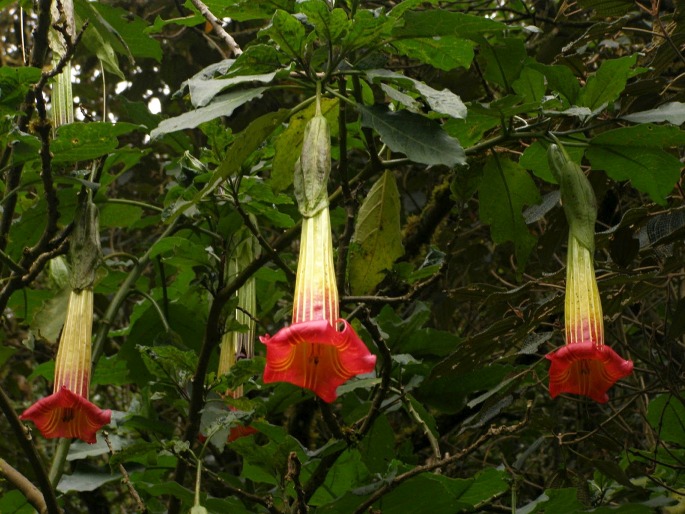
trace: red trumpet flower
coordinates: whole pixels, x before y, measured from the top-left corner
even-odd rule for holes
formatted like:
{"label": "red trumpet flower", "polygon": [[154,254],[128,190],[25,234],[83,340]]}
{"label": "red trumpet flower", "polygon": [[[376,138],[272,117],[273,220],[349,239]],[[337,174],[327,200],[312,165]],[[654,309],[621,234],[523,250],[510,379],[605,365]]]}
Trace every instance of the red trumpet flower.
{"label": "red trumpet flower", "polygon": [[70,295],[66,318],[61,338],[56,360],[53,394],[36,402],[21,415],[20,419],[33,421],[45,438],[77,438],[91,444],[96,442],[96,432],[111,421],[111,410],[102,410],[88,400],[91,364],[91,337],[93,310],[93,290],[88,288],[79,291],[73,290]]}

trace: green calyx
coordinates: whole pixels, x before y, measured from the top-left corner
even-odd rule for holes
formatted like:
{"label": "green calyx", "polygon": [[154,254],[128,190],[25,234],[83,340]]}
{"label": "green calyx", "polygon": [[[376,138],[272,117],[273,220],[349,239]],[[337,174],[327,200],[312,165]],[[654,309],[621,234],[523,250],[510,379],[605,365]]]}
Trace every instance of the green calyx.
{"label": "green calyx", "polygon": [[330,130],[327,120],[321,113],[317,100],[317,114],[306,124],[301,154],[295,165],[294,176],[294,190],[300,213],[306,217],[311,217],[328,206],[328,196],[327,185],[331,167],[331,151]]}
{"label": "green calyx", "polygon": [[579,243],[590,251],[594,253],[594,230],[597,214],[597,207],[595,195],[590,183],[578,164],[571,160],[561,144],[551,144],[548,150],[548,159],[551,170],[560,187],[561,200],[568,223],[571,235],[577,239]]}
{"label": "green calyx", "polygon": [[75,214],[74,227],[70,240],[70,257],[72,268],[71,287],[74,291],[92,287],[95,280],[96,272],[101,259],[101,251],[98,220],[98,210],[88,194],[79,204]]}

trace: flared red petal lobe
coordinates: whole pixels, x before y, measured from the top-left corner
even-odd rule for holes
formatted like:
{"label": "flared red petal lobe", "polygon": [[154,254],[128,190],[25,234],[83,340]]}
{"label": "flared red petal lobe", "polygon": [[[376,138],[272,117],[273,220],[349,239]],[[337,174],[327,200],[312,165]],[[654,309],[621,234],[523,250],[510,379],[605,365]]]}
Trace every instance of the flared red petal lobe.
{"label": "flared red petal lobe", "polygon": [[31,420],[46,438],[77,438],[91,444],[96,443],[96,432],[111,421],[111,410],[102,410],[82,396],[75,394],[64,386],[60,390],[47,397],[40,400],[27,409],[20,417],[21,420]]}
{"label": "flared red petal lobe", "polygon": [[633,369],[633,362],[622,358],[611,348],[605,345],[597,345],[592,342],[582,342],[580,343],[568,344],[547,355],[546,358],[551,361],[549,376],[549,391],[552,398],[564,393],[584,395],[600,403],[606,403],[608,399],[607,391],[616,381],[629,375]]}
{"label": "flared red petal lobe", "polygon": [[339,331],[325,320],[316,320],[297,323],[282,329],[272,337],[264,336],[260,338],[267,348],[266,365],[263,378],[265,383],[283,381],[311,390],[326,402],[332,402],[337,398],[336,389],[353,376],[371,372],[375,368],[376,357],[368,349],[346,320],[338,319],[335,324],[343,327]]}

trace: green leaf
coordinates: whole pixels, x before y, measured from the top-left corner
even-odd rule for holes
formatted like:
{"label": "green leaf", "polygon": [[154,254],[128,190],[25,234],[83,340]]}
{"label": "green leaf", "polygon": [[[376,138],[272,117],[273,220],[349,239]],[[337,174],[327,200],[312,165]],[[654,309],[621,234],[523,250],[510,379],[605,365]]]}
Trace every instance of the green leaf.
{"label": "green leaf", "polygon": [[468,69],[473,61],[475,43],[469,40],[453,36],[437,36],[428,38],[403,39],[395,41],[392,46],[398,53],[432,66],[443,71],[450,71],[458,67]]}
{"label": "green leaf", "polygon": [[350,490],[362,484],[371,477],[363,462],[361,453],[356,449],[351,449],[343,452],[330,469],[322,486],[318,488],[312,497],[309,503],[314,506],[318,506],[327,504],[342,496]]}
{"label": "green leaf", "polygon": [[404,482],[388,494],[383,497],[382,503],[373,504],[378,508],[382,508],[383,514],[407,514],[407,505],[424,506],[430,506],[430,512],[462,512],[472,506],[459,500],[460,495],[468,489],[472,481],[465,479],[453,479],[430,473],[423,473]]}
{"label": "green leaf", "polygon": [[594,9],[596,17],[601,18],[612,16],[622,16],[635,9],[635,4],[633,0],[578,0],[578,4],[585,9]]}
{"label": "green leaf", "polygon": [[[282,191],[291,185],[293,181],[293,172],[296,161],[300,156],[304,134],[304,130],[307,123],[314,115],[317,107],[313,104],[290,118],[287,128],[275,139],[274,148],[275,152],[272,169],[271,185],[275,191]],[[338,99],[321,98],[321,111],[328,121],[332,135],[336,135],[338,110]]]}
{"label": "green leaf", "polygon": [[484,75],[485,79],[499,85],[505,89],[508,90],[519,76],[523,68],[524,63],[527,58],[527,54],[523,40],[516,38],[504,38],[492,44],[484,45],[481,49],[481,54],[485,62],[485,70]]}
{"label": "green leaf", "polygon": [[545,78],[543,74],[528,67],[522,69],[518,79],[513,82],[512,89],[519,95],[523,97],[525,102],[534,103],[540,103],[545,93]]}
{"label": "green leaf", "polygon": [[99,359],[94,369],[91,381],[91,386],[101,385],[110,386],[121,385],[130,383],[128,366],[124,361],[113,356],[114,357],[104,357]]}
{"label": "green leaf", "polygon": [[469,110],[466,119],[449,119],[444,123],[443,128],[449,135],[454,137],[466,148],[474,145],[479,142],[488,131],[500,124],[500,120],[496,117],[486,114]]}
{"label": "green leaf", "polygon": [[506,472],[492,468],[486,468],[478,473],[469,487],[459,498],[460,501],[467,503],[473,507],[476,507],[500,495],[509,489],[508,476]]}
{"label": "green leaf", "polygon": [[56,132],[56,136],[51,145],[51,151],[53,155],[53,163],[65,163],[91,160],[114,151],[120,145],[116,136],[125,135],[141,127],[130,123],[120,122],[115,124],[106,122],[76,122],[60,126]]}
{"label": "green leaf", "polygon": [[667,196],[673,189],[680,176],[681,163],[677,157],[661,149],[663,147],[685,144],[685,133],[673,126],[641,125],[616,129],[602,133],[591,140],[586,155],[593,168],[604,170],[614,180],[630,180],[635,188],[648,194],[657,203],[664,204]]}
{"label": "green leaf", "polygon": [[254,75],[241,75],[229,78],[219,79],[197,77],[197,75],[185,82],[188,86],[192,105],[195,107],[201,107],[206,105],[220,92],[231,87],[245,83],[253,82],[270,83],[278,75],[278,71],[274,71],[269,73]]}
{"label": "green leaf", "polygon": [[143,216],[143,210],[140,206],[116,203],[111,203],[106,203],[99,208],[99,219],[101,228],[111,228],[116,227],[121,228],[130,227],[140,220]]}
{"label": "green leaf", "polygon": [[280,48],[284,52],[293,58],[298,59],[302,57],[305,35],[304,27],[300,21],[292,15],[282,10],[278,9],[274,13],[271,24],[268,28],[262,30],[261,32],[269,36]]}
{"label": "green leaf", "polygon": [[372,187],[360,208],[350,250],[349,265],[349,276],[350,286],[353,294],[370,294],[383,278],[383,271],[391,268],[394,261],[404,253],[401,241],[400,212],[400,198],[394,176],[391,171],[386,171]]}
{"label": "green leaf", "polygon": [[70,289],[63,289],[42,304],[40,308],[35,311],[33,317],[31,324],[31,329],[37,337],[52,343],[56,343],[65,321],[68,303],[69,303]]}
{"label": "green leaf", "polygon": [[365,438],[361,441],[360,448],[363,462],[371,473],[384,473],[395,455],[394,445],[395,435],[392,428],[385,415],[380,415],[376,420]]}
{"label": "green leaf", "polygon": [[443,131],[439,124],[424,117],[407,111],[391,112],[380,106],[375,106],[370,108],[359,106],[362,116],[362,125],[376,130],[385,144],[393,151],[404,153],[410,159],[415,162],[431,165],[441,164],[449,166],[466,163],[466,156],[458,141],[452,138]]}
{"label": "green leaf", "polygon": [[185,237],[173,236],[169,236],[158,241],[151,247],[149,257],[154,258],[161,255],[162,261],[181,266],[210,266],[210,261],[208,253],[203,247]]}
{"label": "green leaf", "polygon": [[634,55],[605,61],[603,61],[596,73],[589,77],[586,84],[580,91],[578,97],[578,105],[587,107],[594,111],[600,108],[605,104],[609,104],[618,98],[625,88],[628,79],[636,74],[636,71],[631,68],[635,65],[638,55]]}
{"label": "green leaf", "polygon": [[434,112],[462,120],[467,114],[467,108],[458,95],[452,93],[449,89],[437,90],[420,81],[407,76],[384,69],[375,69],[366,71],[367,78],[374,83],[386,81],[395,83],[418,93],[423,96],[428,104]]}
{"label": "green leaf", "polygon": [[152,58],[161,63],[162,55],[162,49],[159,41],[147,35],[146,30],[148,25],[143,19],[131,12],[118,7],[114,7],[102,2],[96,2],[91,4],[108,24],[110,28],[118,34],[117,41],[123,41],[124,45],[120,47],[113,47],[118,51],[125,54],[129,54],[135,57],[148,58]]}
{"label": "green leaf", "polygon": [[563,489],[548,489],[534,501],[521,508],[517,509],[517,514],[528,514],[541,513],[552,514],[576,514],[585,510],[584,506],[577,500],[577,490],[574,488],[565,488]]}
{"label": "green leaf", "polygon": [[63,475],[56,488],[59,492],[66,493],[72,491],[80,492],[89,491],[93,491],[108,483],[116,481],[120,481],[120,477],[111,473],[105,473],[93,471],[77,471],[69,475]]}
{"label": "green leaf", "polygon": [[662,394],[651,400],[648,406],[647,419],[650,425],[658,435],[661,440],[679,445],[685,448],[685,407],[678,397],[666,394]]}
{"label": "green leaf", "polygon": [[285,108],[275,112],[266,114],[256,119],[245,129],[236,136],[225,155],[224,159],[215,171],[211,178],[205,185],[192,199],[177,206],[172,215],[167,218],[167,223],[171,223],[191,207],[197,205],[219,185],[227,178],[234,175],[240,171],[243,164],[253,152],[257,150],[271,134],[278,127],[286,120],[290,111]]}
{"label": "green leaf", "polygon": [[439,9],[434,10],[416,11],[406,11],[392,32],[393,36],[401,38],[408,38],[446,36],[453,36],[463,38],[472,39],[483,34],[501,32],[508,29],[507,25],[498,22],[485,17]]}
{"label": "green leaf", "polygon": [[[547,149],[549,145],[545,142],[537,141],[525,149],[518,163],[523,167],[532,171],[535,175],[549,183],[557,184],[556,180],[552,174],[547,156]],[[583,147],[579,147],[565,146],[564,148],[574,162],[580,164],[585,150]]]}
{"label": "green leaf", "polygon": [[180,130],[196,127],[202,123],[206,122],[221,116],[230,116],[236,108],[256,98],[260,97],[267,87],[259,87],[257,88],[235,91],[217,97],[208,105],[172,118],[167,119],[162,121],[150,134],[151,139],[155,139],[162,135]]}
{"label": "green leaf", "polygon": [[656,108],[626,115],[621,118],[636,123],[647,123],[668,122],[677,125],[685,124],[685,103],[679,102],[668,102]]}
{"label": "green leaf", "polygon": [[530,68],[540,72],[544,75],[547,81],[548,89],[553,92],[558,92],[566,99],[569,105],[575,105],[580,89],[578,80],[569,67],[562,65],[547,65],[535,62],[527,65]]}
{"label": "green leaf", "polygon": [[307,22],[313,25],[314,29],[321,40],[334,44],[338,44],[341,37],[346,34],[349,22],[347,14],[343,9],[337,8],[331,10],[326,2],[319,0],[307,0],[297,4],[297,10],[307,16]]}
{"label": "green leaf", "polygon": [[31,67],[18,67],[0,66],[0,113],[14,114],[23,101],[30,85],[39,81],[41,77],[41,70]]}
{"label": "green leaf", "polygon": [[9,514],[35,514],[36,510],[31,504],[30,505],[23,494],[17,490],[12,490],[4,491],[4,489],[0,498],[0,512],[5,512]]}
{"label": "green leaf", "polygon": [[522,212],[524,206],[537,204],[540,199],[538,190],[527,172],[517,164],[506,158],[493,156],[488,158],[484,168],[484,175],[479,189],[480,209],[480,216],[483,221],[491,226],[491,234],[495,243],[513,241],[517,259],[520,269],[524,268],[530,253],[535,245],[536,239],[529,231],[525,223]]}
{"label": "green leaf", "polygon": [[342,45],[346,52],[351,52],[358,49],[363,49],[368,50],[378,45],[381,36],[386,35],[394,20],[387,16],[377,11],[373,12],[369,10],[359,10],[348,27],[348,31],[342,41]]}

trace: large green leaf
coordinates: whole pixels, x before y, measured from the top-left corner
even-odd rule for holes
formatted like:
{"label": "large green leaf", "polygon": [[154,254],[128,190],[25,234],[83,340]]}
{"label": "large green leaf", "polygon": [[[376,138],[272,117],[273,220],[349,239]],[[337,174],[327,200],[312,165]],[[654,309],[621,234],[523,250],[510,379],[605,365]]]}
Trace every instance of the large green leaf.
{"label": "large green leaf", "polygon": [[505,89],[509,89],[520,74],[523,68],[524,63],[527,58],[527,53],[523,41],[516,38],[505,38],[492,44],[484,45],[481,50],[481,54],[485,62],[485,70],[484,75],[487,80],[499,85]]}
{"label": "large green leaf", "polygon": [[545,77],[547,81],[548,89],[553,92],[557,92],[563,96],[567,101],[569,105],[575,105],[580,88],[578,80],[570,68],[563,65],[546,65],[535,62],[527,65],[529,67],[542,73]]}
{"label": "large green leaf", "polygon": [[289,110],[283,109],[264,115],[254,120],[247,128],[237,135],[225,155],[224,159],[215,171],[211,178],[199,192],[190,200],[180,202],[174,206],[174,212],[166,221],[170,223],[185,212],[191,207],[198,204],[219,185],[227,178],[239,172],[243,164],[253,152],[257,150],[271,134],[287,117]]}
{"label": "large green leaf", "polygon": [[658,435],[661,440],[671,443],[675,443],[685,448],[685,406],[679,398],[675,396],[665,394],[657,397],[651,400],[648,407],[647,419],[651,427]]}
{"label": "large green leaf", "polygon": [[77,471],[69,475],[63,475],[57,486],[57,491],[64,493],[71,491],[83,492],[86,491],[93,491],[110,482],[119,481],[120,477],[114,474],[94,471]]}
{"label": "large green leaf", "polygon": [[162,55],[162,49],[159,41],[149,36],[146,32],[148,25],[144,20],[128,10],[111,6],[104,2],[93,2],[92,6],[109,25],[111,31],[116,32],[117,36],[116,41],[121,41],[125,44],[120,47],[115,46],[115,50],[134,56],[132,57],[152,58],[161,63]]}
{"label": "large green leaf", "polygon": [[0,114],[12,114],[17,111],[25,96],[31,84],[38,82],[41,77],[41,72],[39,69],[30,67],[18,67],[0,66]]}
{"label": "large green leaf", "polygon": [[595,169],[603,169],[613,180],[630,180],[635,188],[650,195],[653,200],[661,204],[665,203],[666,196],[671,192],[680,175],[681,164],[678,158],[661,148],[685,144],[685,133],[674,126],[660,126],[647,124],[616,129],[602,133],[591,140],[585,155]]}
{"label": "large green leaf", "polygon": [[420,115],[405,111],[391,112],[380,106],[375,106],[370,108],[359,106],[362,116],[362,125],[376,130],[385,144],[393,151],[404,153],[410,159],[415,162],[431,165],[440,164],[450,166],[466,163],[466,157],[463,149],[458,142],[443,131],[439,124]]}
{"label": "large green leaf", "polygon": [[115,150],[119,144],[117,137],[131,132],[140,128],[139,126],[129,123],[120,122],[115,124],[104,122],[93,122],[87,123],[77,122],[61,126],[57,129],[55,138],[51,144],[51,151],[53,155],[53,163],[87,161],[109,153]]}
{"label": "large green leaf", "polygon": [[392,32],[393,36],[401,38],[408,38],[446,36],[453,36],[470,39],[483,34],[501,32],[507,29],[506,25],[483,16],[479,16],[457,12],[436,9],[436,10],[406,11]]}
{"label": "large green leaf", "polygon": [[679,102],[668,102],[656,108],[644,111],[633,113],[623,116],[623,119],[636,123],[650,123],[667,122],[677,125],[685,124],[685,103]]}
{"label": "large green leaf", "polygon": [[596,16],[602,18],[610,16],[621,16],[636,8],[634,0],[578,0],[578,4],[585,9],[593,9]]}
{"label": "large green leaf", "polygon": [[397,52],[410,58],[415,59],[444,71],[450,71],[458,67],[469,68],[473,60],[475,43],[467,39],[451,36],[435,36],[437,37],[405,39],[395,41],[392,46]]}
{"label": "large green leaf", "polygon": [[256,98],[260,97],[267,87],[259,87],[257,88],[235,91],[217,97],[208,105],[172,118],[167,119],[162,121],[150,134],[151,139],[155,139],[162,135],[184,129],[194,128],[203,123],[221,116],[230,116],[236,108]]}
{"label": "large green leaf", "polygon": [[523,269],[531,251],[535,245],[536,239],[530,232],[525,223],[522,212],[523,208],[527,205],[533,205],[539,202],[539,193],[534,183],[529,175],[522,167],[505,157],[492,156],[488,158],[484,168],[484,175],[479,189],[480,209],[480,218],[491,226],[491,235],[497,244],[507,241],[513,241],[519,266]]}
{"label": "large green leaf", "polygon": [[228,78],[218,79],[199,77],[194,77],[185,82],[188,86],[192,105],[196,107],[201,107],[207,105],[217,94],[226,89],[245,83],[270,83],[277,75],[277,71],[254,75],[240,75]]}
{"label": "large green leaf", "polygon": [[373,186],[359,210],[357,221],[350,251],[349,272],[349,278],[351,289],[354,294],[363,294],[370,293],[383,280],[383,271],[391,268],[395,260],[404,253],[401,241],[400,212],[400,201],[399,192],[392,172],[386,170]]}
{"label": "large green leaf", "polygon": [[637,55],[633,55],[620,58],[604,61],[600,66],[596,73],[588,78],[586,85],[580,91],[578,98],[578,105],[588,107],[593,111],[600,108],[602,105],[610,103],[617,99],[625,88],[628,79],[636,74],[636,71],[632,69],[635,64],[637,59]]}
{"label": "large green leaf", "polygon": [[292,15],[280,9],[274,12],[271,25],[262,31],[270,37],[274,42],[278,44],[281,50],[293,58],[298,59],[302,56],[305,37],[305,32],[304,27],[300,21]]}
{"label": "large green leaf", "polygon": [[437,113],[459,119],[463,119],[467,114],[467,108],[459,96],[446,88],[442,90],[437,90],[420,81],[407,76],[384,69],[375,69],[366,71],[367,78],[373,82],[392,82],[419,93],[426,101],[432,110]]}
{"label": "large green leaf", "polygon": [[329,9],[328,4],[319,0],[308,0],[298,3],[297,7],[299,11],[307,16],[307,22],[313,25],[316,32],[320,39],[336,45],[347,32],[349,21],[346,13],[342,8]]}

